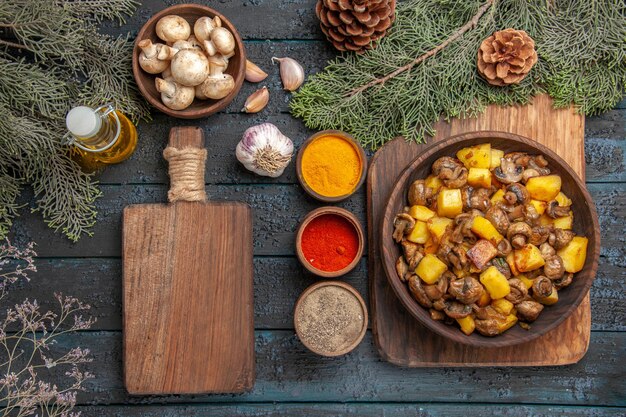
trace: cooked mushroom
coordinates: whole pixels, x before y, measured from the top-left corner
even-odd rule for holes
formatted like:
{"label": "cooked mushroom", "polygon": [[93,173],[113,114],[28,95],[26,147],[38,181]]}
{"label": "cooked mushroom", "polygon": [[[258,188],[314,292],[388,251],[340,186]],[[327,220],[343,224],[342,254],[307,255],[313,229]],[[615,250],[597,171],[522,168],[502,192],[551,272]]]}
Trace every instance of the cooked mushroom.
{"label": "cooked mushroom", "polygon": [[535,177],[540,176],[540,174],[536,169],[530,168],[528,168],[524,170],[522,174],[522,182],[525,183],[531,178]]}
{"label": "cooked mushroom", "polygon": [[425,308],[432,308],[432,303],[425,292],[420,279],[417,275],[413,274],[408,279],[408,286],[411,293],[414,298],[419,304]]}
{"label": "cooked mushroom", "polygon": [[538,246],[542,244],[548,240],[551,233],[552,233],[553,227],[551,226],[537,226],[532,228],[531,234],[529,238],[529,243],[534,244],[532,245]]}
{"label": "cooked mushroom", "polygon": [[528,165],[529,169],[533,169],[539,173],[539,175],[547,175],[551,172],[549,168],[547,168],[548,162],[543,155],[537,155],[529,160]]}
{"label": "cooked mushroom", "polygon": [[[511,278],[512,275],[510,267],[506,261],[506,260],[500,257],[495,257],[490,263],[491,265],[496,267],[507,279]],[[504,242],[507,239],[503,239]]]}
{"label": "cooked mushroom", "polygon": [[575,234],[569,230],[564,230],[557,227],[554,231],[554,239],[552,239],[552,235],[550,236],[549,241],[552,246],[557,250],[561,249],[566,246],[573,238]]}
{"label": "cooked mushroom", "polygon": [[522,166],[516,164],[515,161],[510,159],[505,157],[501,159],[501,165],[495,168],[493,172],[494,175],[501,183],[506,184],[516,183],[521,180],[524,169]]}
{"label": "cooked mushroom", "polygon": [[446,187],[455,188],[460,188],[467,183],[468,169],[455,158],[445,156],[438,159],[432,164],[432,173],[441,179]]}
{"label": "cooked mushroom", "polygon": [[510,225],[509,219],[506,213],[498,206],[491,206],[485,214],[485,218],[491,222],[498,231],[500,233],[504,235],[507,231]]}
{"label": "cooked mushroom", "polygon": [[553,288],[552,282],[545,276],[541,275],[536,278],[535,279],[532,286],[533,296],[535,298],[543,298],[548,297],[552,294]]}
{"label": "cooked mushroom", "polygon": [[456,269],[460,270],[464,270],[468,264],[467,251],[464,246],[460,244],[455,244],[448,253],[446,258],[450,264],[452,264]]}
{"label": "cooked mushroom", "polygon": [[565,271],[563,262],[562,258],[558,255],[553,255],[545,259],[545,263],[543,268],[544,274],[547,278],[554,281],[555,280],[560,279],[563,275]]}
{"label": "cooked mushroom", "polygon": [[511,206],[503,205],[502,208],[505,212],[507,212],[508,217],[511,222],[524,220],[525,216],[525,212],[524,207],[523,205],[519,205]]}
{"label": "cooked mushroom", "polygon": [[482,295],[484,290],[482,285],[475,278],[468,276],[463,278],[450,282],[448,292],[459,301],[464,304],[469,305],[474,303],[479,300]]}
{"label": "cooked mushroom", "polygon": [[397,274],[401,281],[403,281],[403,282],[407,280],[407,273],[409,273],[409,267],[405,260],[403,256],[401,256],[397,259],[395,267]]}
{"label": "cooked mushroom", "polygon": [[530,201],[530,195],[526,187],[521,184],[517,183],[511,183],[506,188],[506,192],[504,196],[505,199],[509,205],[524,204]]}
{"label": "cooked mushroom", "polygon": [[517,304],[527,298],[528,294],[528,290],[522,281],[516,278],[513,278],[508,280],[511,292],[504,298],[514,304]]}
{"label": "cooked mushroom", "polygon": [[430,313],[431,319],[438,321],[439,321],[443,320],[446,316],[445,315],[442,311],[439,311],[434,309],[430,309],[429,311]]}
{"label": "cooked mushroom", "polygon": [[479,319],[475,319],[475,328],[481,335],[486,336],[497,336],[500,332],[500,321],[496,319],[485,319],[483,320]]}
{"label": "cooked mushroom", "polygon": [[497,256],[501,257],[505,257],[512,251],[512,247],[510,242],[506,239],[502,239],[498,244],[496,248],[498,251]]}
{"label": "cooked mushroom", "polygon": [[556,253],[555,249],[547,242],[545,242],[541,244],[539,248],[542,256],[545,259],[556,254]]}
{"label": "cooked mushroom", "polygon": [[532,322],[536,320],[539,315],[542,311],[544,307],[543,305],[535,301],[531,300],[526,300],[521,302],[516,305],[517,313],[518,317],[522,320],[528,322]]}
{"label": "cooked mushroom", "polygon": [[410,205],[418,205],[429,206],[432,195],[432,190],[430,187],[426,187],[424,180],[415,180],[409,188],[408,197],[408,201]]}
{"label": "cooked mushroom", "polygon": [[480,188],[472,190],[474,191],[471,194],[469,207],[473,209],[484,211],[488,209],[491,205],[490,198],[490,191],[485,188]]}
{"label": "cooked mushroom", "polygon": [[570,212],[570,206],[559,206],[559,203],[555,200],[551,200],[548,204],[546,212],[551,218],[555,218],[568,216]]}
{"label": "cooked mushroom", "polygon": [[432,303],[433,308],[438,311],[442,311],[444,310],[446,305],[446,301],[444,298],[440,298]]}
{"label": "cooked mushroom", "polygon": [[409,215],[405,213],[402,213],[395,216],[394,223],[395,229],[393,235],[394,240],[398,243],[401,242],[404,235],[410,233],[413,229],[415,225],[415,220]]}
{"label": "cooked mushroom", "polygon": [[458,319],[466,317],[472,313],[472,306],[468,305],[455,301],[448,301],[445,306],[444,311],[449,318]]}
{"label": "cooked mushroom", "polygon": [[540,215],[533,204],[529,202],[524,205],[524,220],[530,224],[535,224],[540,217]]}
{"label": "cooked mushroom", "polygon": [[425,292],[431,301],[435,301],[442,298],[448,290],[448,276],[442,275],[436,284],[426,285],[423,286]]}
{"label": "cooked mushroom", "polygon": [[403,249],[404,257],[408,265],[409,269],[414,270],[422,259],[424,255],[419,251],[419,245],[415,243],[411,242],[407,240],[402,240],[401,244]]}
{"label": "cooked mushroom", "polygon": [[572,283],[573,279],[573,273],[565,273],[562,277],[552,282],[554,287],[558,290],[568,286]]}
{"label": "cooked mushroom", "polygon": [[454,220],[456,227],[452,231],[450,235],[450,241],[457,243],[461,243],[465,237],[471,242],[476,241],[476,237],[471,230],[471,226],[474,218],[477,214],[471,212],[469,213],[462,213],[456,216]]}
{"label": "cooked mushroom", "polygon": [[483,307],[479,307],[475,304],[471,306],[473,310],[477,319],[483,320],[494,319],[501,321],[505,319],[505,316],[500,313],[496,310],[490,305]]}
{"label": "cooked mushroom", "polygon": [[526,245],[528,240],[532,233],[532,229],[527,223],[521,222],[514,222],[509,228],[507,232],[507,238],[511,243],[512,246],[517,249],[520,249]]}

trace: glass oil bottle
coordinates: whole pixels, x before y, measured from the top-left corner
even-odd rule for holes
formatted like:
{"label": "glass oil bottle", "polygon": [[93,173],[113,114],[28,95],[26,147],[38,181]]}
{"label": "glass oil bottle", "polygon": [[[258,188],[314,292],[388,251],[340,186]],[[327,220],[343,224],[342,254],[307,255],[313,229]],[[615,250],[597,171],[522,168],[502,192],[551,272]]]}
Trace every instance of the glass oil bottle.
{"label": "glass oil bottle", "polygon": [[137,133],[136,128],[130,120],[122,113],[114,108],[111,103],[94,109],[84,106],[79,106],[70,110],[66,117],[66,125],[69,131],[66,136],[67,142],[73,146],[73,155],[85,170],[94,171],[109,164],[115,164],[123,161],[130,157],[137,145]]}

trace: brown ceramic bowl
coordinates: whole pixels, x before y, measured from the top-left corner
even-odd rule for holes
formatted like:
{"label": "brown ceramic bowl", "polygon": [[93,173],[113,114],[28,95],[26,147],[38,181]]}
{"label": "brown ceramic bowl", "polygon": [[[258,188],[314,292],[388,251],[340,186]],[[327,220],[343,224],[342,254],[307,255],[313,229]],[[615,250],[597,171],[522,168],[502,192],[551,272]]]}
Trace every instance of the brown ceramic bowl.
{"label": "brown ceramic bowl", "polygon": [[[297,176],[301,185],[308,194],[318,200],[328,203],[334,203],[344,200],[354,194],[362,185],[366,177],[367,163],[367,158],[363,147],[358,143],[354,137],[344,132],[336,130],[324,130],[313,135],[304,142],[297,155],[296,164]],[[315,140],[323,136],[329,136],[329,135],[341,137],[352,145],[357,152],[361,163],[361,173],[359,181],[354,189],[348,193],[340,196],[332,197],[326,196],[318,193],[311,188],[305,180],[302,171],[302,157],[307,147]]]}
{"label": "brown ceramic bowl", "polygon": [[[236,29],[227,18],[215,10],[208,7],[196,4],[180,4],[165,9],[155,14],[146,22],[137,35],[133,52],[132,63],[134,78],[142,94],[151,105],[167,115],[184,119],[193,119],[206,117],[223,109],[236,97],[242,85],[245,75],[246,56],[243,43]],[[173,110],[165,106],[161,101],[160,94],[156,89],[155,84],[156,75],[150,74],[142,70],[138,62],[138,58],[141,51],[137,45],[139,41],[147,38],[155,42],[164,43],[156,35],[155,28],[158,20],[167,15],[178,15],[186,19],[192,27],[197,19],[203,16],[218,16],[222,21],[222,26],[229,30],[233,35],[236,43],[234,56],[230,58],[226,73],[231,75],[235,82],[235,87],[231,93],[222,99],[216,100],[201,100],[195,99],[191,105],[183,110]]]}
{"label": "brown ceramic bowl", "polygon": [[[414,318],[431,330],[453,341],[473,346],[490,347],[500,347],[525,343],[546,333],[558,326],[577,308],[589,291],[596,274],[600,248],[600,239],[598,219],[594,205],[584,183],[566,162],[551,150],[533,140],[513,134],[498,132],[475,132],[458,135],[435,143],[410,163],[397,179],[389,197],[382,220],[381,251],[385,270],[388,280],[399,300]],[[530,330],[525,330],[517,325],[500,335],[493,337],[486,337],[474,332],[468,337],[460,331],[457,326],[450,326],[430,318],[429,311],[418,304],[411,295],[405,283],[401,282],[395,271],[395,262],[401,254],[400,245],[396,244],[392,237],[394,216],[407,204],[407,195],[409,186],[414,180],[424,178],[430,173],[433,162],[443,156],[455,156],[457,151],[468,146],[479,144],[489,142],[494,147],[507,152],[517,151],[544,155],[553,173],[560,175],[562,179],[562,191],[573,201],[572,208],[574,215],[573,232],[588,238],[587,258],[583,270],[575,274],[573,283],[559,292],[559,300],[556,304],[546,307],[535,322],[531,324]]]}
{"label": "brown ceramic bowl", "polygon": [[[355,288],[341,281],[323,281],[312,285],[305,290],[300,296],[297,301],[294,310],[294,325],[296,333],[303,344],[311,351],[322,356],[333,357],[343,355],[353,350],[362,340],[366,333],[368,324],[367,307],[362,297]],[[305,337],[303,337],[298,318],[303,301],[312,293],[324,287],[332,287],[332,286],[344,289],[351,293],[358,301],[362,309],[362,317],[363,317],[361,329],[359,333],[350,344],[339,350],[333,351],[326,351],[317,349],[309,343]]]}
{"label": "brown ceramic bowl", "polygon": [[[307,214],[302,221],[298,229],[296,237],[296,249],[297,257],[305,268],[310,272],[318,276],[325,278],[335,278],[343,275],[349,272],[356,267],[363,254],[365,238],[363,230],[358,220],[353,214],[346,210],[341,208],[330,206],[326,206],[313,210]],[[358,237],[359,244],[357,253],[351,263],[342,269],[330,272],[321,270],[315,267],[306,259],[302,250],[302,246],[301,241],[303,232],[312,220],[318,217],[329,214],[339,216],[345,219],[353,226]]]}

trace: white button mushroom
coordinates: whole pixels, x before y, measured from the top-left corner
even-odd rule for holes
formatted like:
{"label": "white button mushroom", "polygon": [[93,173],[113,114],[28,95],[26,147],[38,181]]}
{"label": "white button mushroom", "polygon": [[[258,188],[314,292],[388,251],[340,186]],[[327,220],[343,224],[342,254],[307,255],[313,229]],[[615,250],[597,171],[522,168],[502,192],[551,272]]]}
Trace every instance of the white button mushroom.
{"label": "white button mushroom", "polygon": [[209,58],[210,62],[210,73],[206,80],[201,85],[201,93],[207,97],[213,99],[220,99],[225,97],[234,89],[235,85],[233,77],[231,75],[222,73],[227,68],[227,64],[221,56],[214,56]]}
{"label": "white button mushroom", "polygon": [[213,19],[207,16],[205,16],[198,19],[195,23],[193,28],[196,38],[201,41],[210,40],[210,34],[215,28],[220,27],[222,23],[220,18],[216,15]]}
{"label": "white button mushroom", "polygon": [[139,64],[144,71],[151,74],[157,74],[167,69],[170,64],[168,60],[161,60],[159,56],[161,52],[166,45],[160,44],[153,44],[150,39],[144,39],[137,44],[141,51],[139,58]]}
{"label": "white button mushroom", "polygon": [[193,87],[188,87],[177,83],[172,80],[166,80],[159,78],[155,78],[155,87],[161,94],[161,99],[164,105],[173,110],[182,110],[190,106],[193,101],[195,96],[195,92]]}
{"label": "white button mushroom", "polygon": [[191,33],[191,28],[188,22],[182,17],[175,15],[166,15],[157,22],[155,30],[158,37],[164,41],[173,43],[179,40],[184,40],[188,39]]}
{"label": "white button mushroom", "polygon": [[183,85],[191,87],[201,84],[206,79],[209,74],[209,62],[206,56],[201,51],[193,49],[186,49],[178,51],[171,62],[171,67],[172,75],[176,82]]}
{"label": "white button mushroom", "polygon": [[227,56],[232,56],[235,48],[235,41],[231,32],[221,26],[212,30],[210,34],[210,40],[204,40],[202,45],[209,56],[212,56],[218,53]]}

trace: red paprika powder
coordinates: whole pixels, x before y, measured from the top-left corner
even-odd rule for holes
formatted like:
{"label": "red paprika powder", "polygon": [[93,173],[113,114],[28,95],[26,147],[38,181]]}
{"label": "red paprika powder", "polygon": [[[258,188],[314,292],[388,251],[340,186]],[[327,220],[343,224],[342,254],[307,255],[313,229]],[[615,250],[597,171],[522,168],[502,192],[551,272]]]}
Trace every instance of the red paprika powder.
{"label": "red paprika powder", "polygon": [[311,265],[320,270],[328,272],[333,272],[344,268],[350,264],[357,255],[359,244],[358,234],[353,225],[346,218],[332,214],[325,214],[313,219],[305,228],[301,237],[301,246],[304,257]]}

